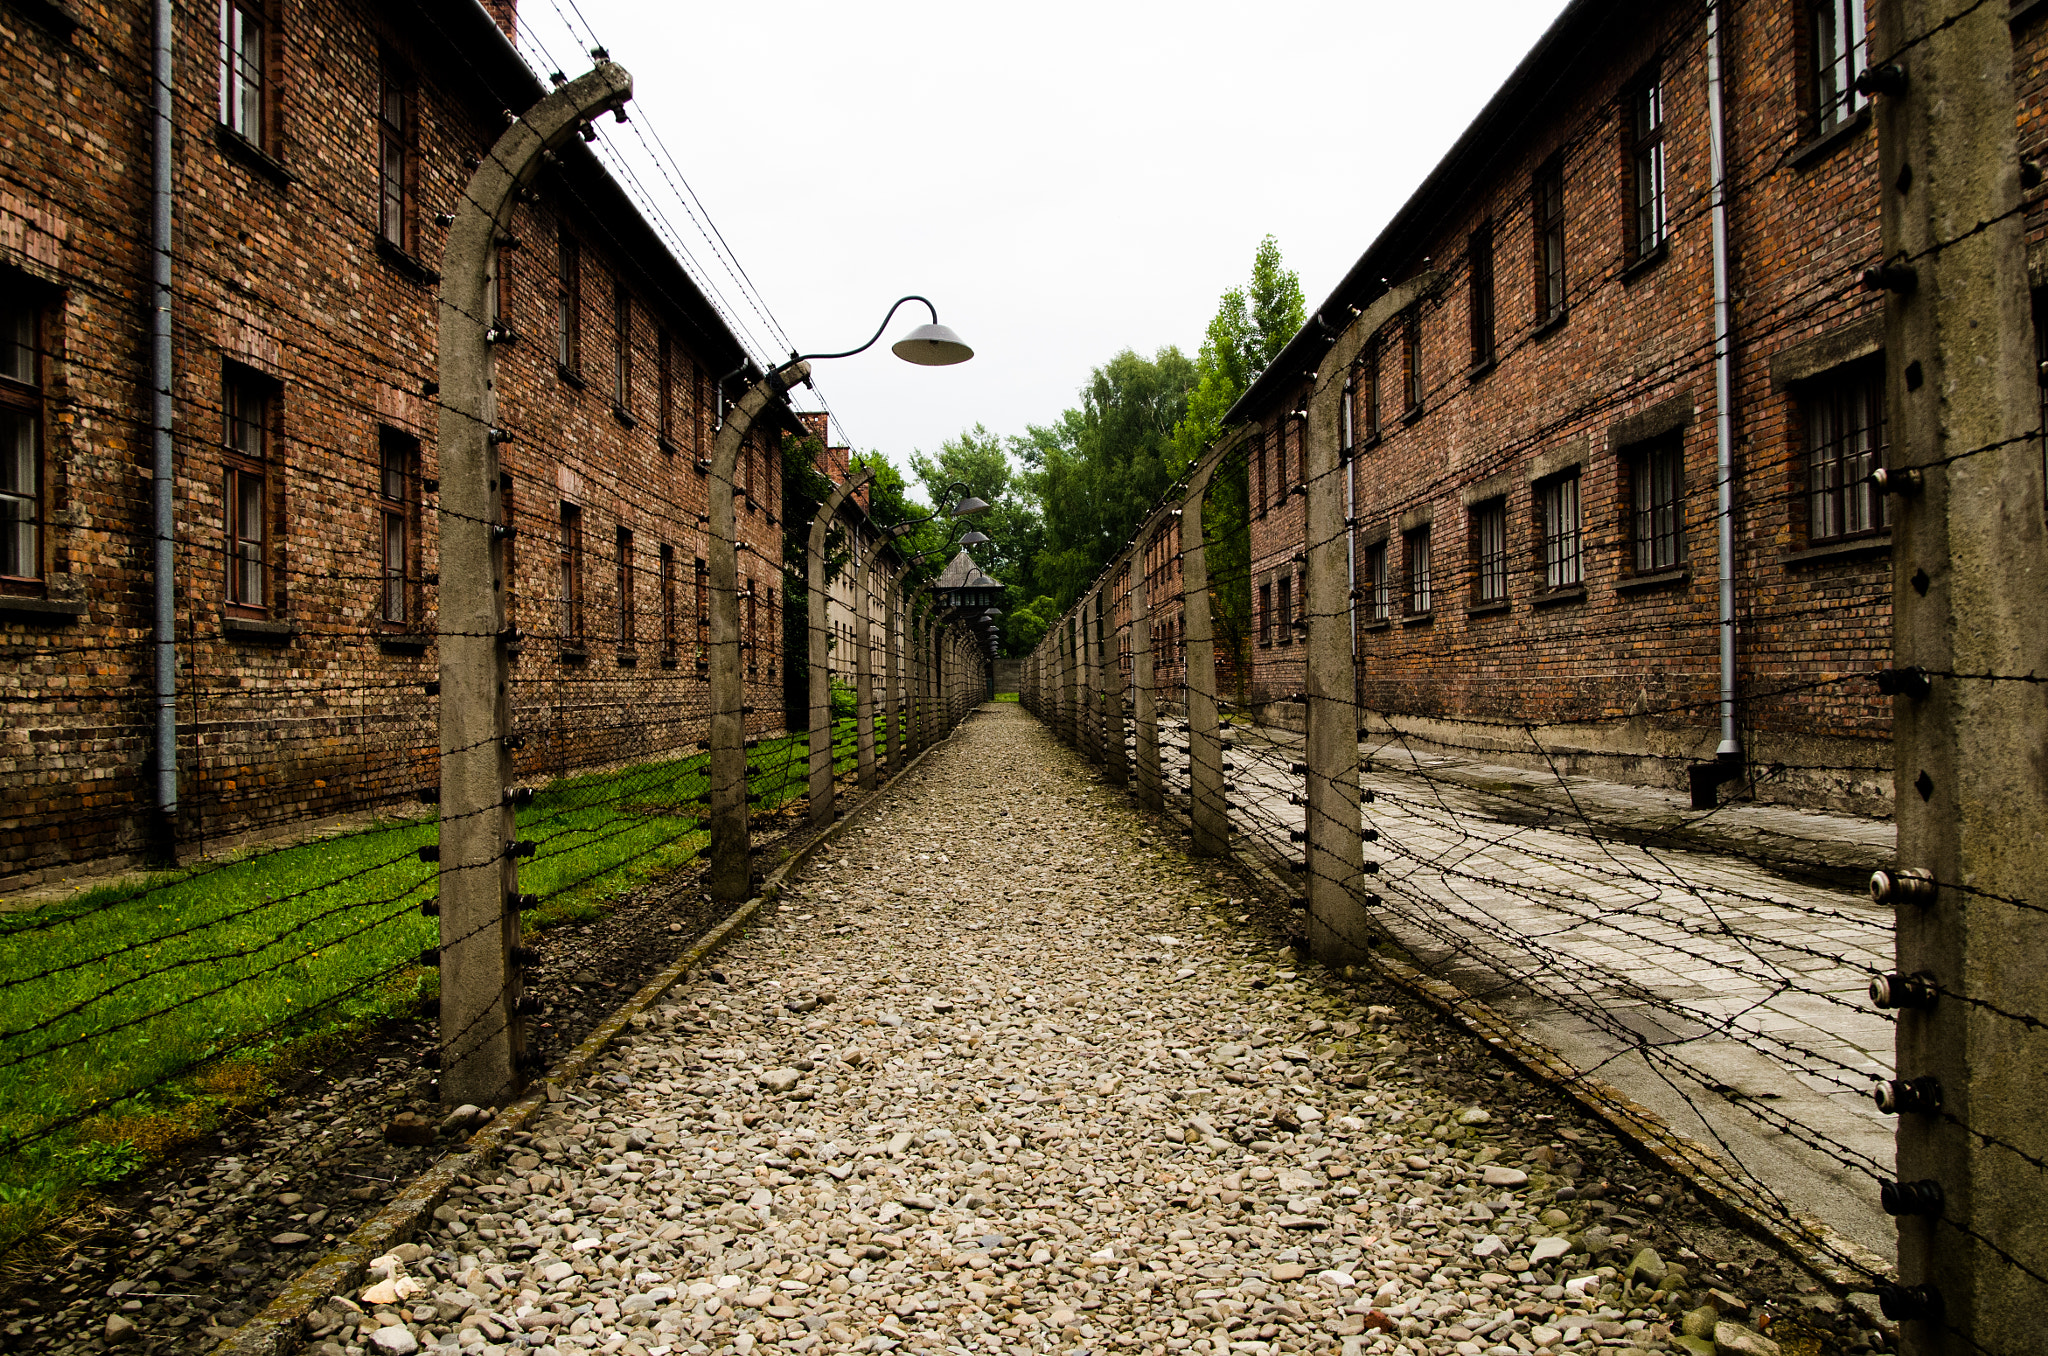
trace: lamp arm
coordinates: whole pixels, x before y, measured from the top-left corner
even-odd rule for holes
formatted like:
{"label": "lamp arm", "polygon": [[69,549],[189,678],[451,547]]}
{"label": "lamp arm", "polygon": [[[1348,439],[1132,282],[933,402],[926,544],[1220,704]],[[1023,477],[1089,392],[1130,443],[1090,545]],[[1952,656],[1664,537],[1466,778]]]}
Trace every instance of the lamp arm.
{"label": "lamp arm", "polygon": [[928,299],[917,295],[910,295],[899,299],[890,309],[884,320],[870,340],[857,348],[842,352],[810,354],[799,356],[793,353],[789,363],[822,359],[834,359],[854,356],[872,347],[884,333],[897,310],[906,302],[915,301],[924,304],[931,313],[933,325],[938,323],[936,308]]}

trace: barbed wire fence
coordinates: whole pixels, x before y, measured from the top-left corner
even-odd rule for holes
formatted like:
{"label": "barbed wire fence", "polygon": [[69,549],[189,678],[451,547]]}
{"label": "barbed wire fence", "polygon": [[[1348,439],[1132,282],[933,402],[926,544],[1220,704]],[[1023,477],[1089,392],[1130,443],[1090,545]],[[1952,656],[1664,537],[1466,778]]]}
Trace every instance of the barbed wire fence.
{"label": "barbed wire fence", "polygon": [[[742,888],[687,907],[693,923],[749,895],[767,851],[834,811],[862,765],[894,775],[972,709],[984,658],[930,602],[914,610],[877,587],[888,722],[833,716],[825,665],[827,567],[789,562],[806,507],[836,531],[843,485],[822,506],[762,495],[733,462],[750,432],[752,465],[768,469],[780,433],[750,426],[775,393],[720,429],[722,457],[657,466],[597,461],[533,413],[488,395],[492,365],[526,360],[484,294],[490,250],[544,155],[624,96],[624,73],[605,63],[517,118],[457,196],[442,300],[442,379],[417,400],[423,426],[365,447],[310,443],[291,509],[306,520],[353,526],[388,510],[399,555],[367,559],[344,543],[244,555],[224,536],[193,530],[175,539],[193,599],[233,598],[236,573],[270,607],[224,644],[193,605],[179,612],[181,819],[169,829],[182,864],[0,912],[0,1236],[10,1241],[73,1185],[100,1179],[105,1150],[153,1118],[174,1118],[242,1061],[255,1067],[300,1039],[399,1014],[432,1018],[442,1100],[503,1106],[558,1057],[533,1031],[579,997],[527,933],[534,920],[589,917],[614,896],[697,869],[721,846]],[[44,764],[24,737],[17,782],[43,802],[21,825],[39,835],[96,812],[91,777],[66,778],[108,749],[149,744],[148,629],[73,637],[43,629],[10,631],[3,651],[18,679],[3,694],[11,728],[62,736],[66,702],[93,717],[92,748]],[[393,415],[372,393],[408,376],[369,341],[336,333],[305,385],[341,422],[391,430]],[[179,389],[173,438],[182,468],[215,464],[240,412],[225,398]],[[603,487],[588,515],[551,491],[564,473]],[[823,714],[788,695],[794,665],[824,697]],[[713,807],[740,806],[739,835],[715,841]],[[90,381],[73,380],[74,414],[97,415]],[[34,357],[110,378],[38,342]],[[812,638],[809,655],[784,643],[786,631]],[[145,555],[155,538],[144,528],[128,545]],[[701,513],[677,485],[695,476]]]}
{"label": "barbed wire fence", "polygon": [[[1260,610],[1284,638],[1257,649],[1250,685],[1265,700],[1292,698],[1307,716],[1303,733],[1219,718],[1217,600],[1254,584],[1249,568],[1211,574],[1214,559],[1252,559],[1249,520],[1205,536],[1201,523],[1215,483],[1246,472],[1252,430],[1213,446],[1026,663],[1024,704],[1148,807],[1186,814],[1197,852],[1238,858],[1273,875],[1303,914],[1302,945],[1334,966],[1375,957],[1391,945],[1480,999],[1563,1016],[1584,1035],[1561,1053],[1578,1091],[1597,1099],[1599,1079],[1627,1063],[1660,1086],[1714,1161],[1719,1192],[1839,1287],[1875,1290],[1915,1350],[2024,1351],[2048,1287],[2048,1246],[2018,1201],[2038,1199],[2048,1162],[2039,1081],[2048,1013],[2038,967],[1994,959],[2039,954],[2044,911],[2038,686],[2048,679],[2038,579],[2048,560],[2043,528],[2043,450],[2009,124],[1968,147],[1941,140],[1925,109],[1953,81],[2011,69],[2011,47],[1997,6],[1887,6],[1878,119],[1900,192],[1885,194],[1883,251],[1751,321],[1766,334],[1794,329],[1829,299],[1874,286],[1886,292],[1890,446],[1876,483],[1893,513],[1892,654],[1851,647],[1742,689],[1739,704],[1814,720],[1890,697],[1890,750],[1768,770],[1898,788],[1896,845],[1799,830],[1793,816],[1762,837],[1740,824],[1742,796],[1632,824],[1576,768],[1590,732],[1629,723],[1713,742],[1720,619],[1659,616],[1696,662],[1668,666],[1651,701],[1621,690],[1628,666],[1589,682],[1519,671],[1514,653],[1486,656],[1518,714],[1468,713],[1425,694],[1431,664],[1476,663],[1480,637],[1393,626],[1367,646],[1358,637],[1391,608],[1426,623],[1429,593],[1461,603],[1478,570],[1365,574],[1358,566],[1364,451],[1346,414],[1357,359],[1381,324],[1444,293],[1438,281],[1364,310],[1307,379],[1296,463],[1278,503],[1300,503],[1295,549],[1265,562],[1301,584],[1299,612]],[[1896,1218],[1897,1270],[1787,1197],[1780,1164],[1790,1144],[1828,1181]],[[1503,430],[1505,458],[1525,457],[1715,359],[1711,341],[1658,372],[1526,431]],[[1755,604],[1735,622],[1747,632],[1814,619],[1841,599]],[[1753,1096],[1727,1082],[1728,1050],[1805,1096]],[[1383,517],[1459,492],[1448,469],[1376,508]],[[1613,644],[1642,624],[1621,613],[1590,616],[1575,641]],[[1715,480],[1688,476],[1683,521],[1713,523]],[[1925,394],[1945,371],[1969,389],[1937,410]],[[1744,487],[1746,513],[1807,492]],[[1652,750],[1636,756],[1678,774],[1694,757]],[[1940,215],[1921,198],[1939,187],[1958,196]],[[1842,879],[1860,871],[1871,884],[1860,898]],[[1991,333],[1965,356],[1958,335]],[[1180,663],[1179,701],[1161,701]]]}

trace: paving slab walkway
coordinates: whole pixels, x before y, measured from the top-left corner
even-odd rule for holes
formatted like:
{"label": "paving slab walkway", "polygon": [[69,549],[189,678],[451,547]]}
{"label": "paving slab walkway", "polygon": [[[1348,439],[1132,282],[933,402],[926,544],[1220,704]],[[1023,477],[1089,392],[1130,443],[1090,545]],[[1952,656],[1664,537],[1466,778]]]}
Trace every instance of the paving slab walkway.
{"label": "paving slab walkway", "polygon": [[[384,1277],[314,1316],[321,1356],[402,1356],[415,1349],[521,1356],[873,1351],[1265,1356],[1269,1353],[1675,1354],[1680,1311],[1713,1303],[1730,1323],[1836,1307],[1766,1251],[1729,1233],[1555,1094],[1533,1086],[1404,999],[1302,969],[1229,870],[1182,856],[1178,833],[1147,820],[1014,704],[988,706],[853,820],[755,929],[654,1009],[489,1172],[444,1206],[433,1232],[372,1268]],[[1885,1340],[1845,1309],[1841,1351]]]}
{"label": "paving slab walkway", "polygon": [[[1884,821],[1743,802],[1695,812],[1673,793],[1419,753],[1377,739],[1366,743],[1364,826],[1379,833],[1365,855],[1381,868],[1367,883],[1383,900],[1372,917],[1428,970],[1518,1018],[1537,1039],[1649,1107],[1788,1203],[1884,1258],[1896,1253],[1895,1227],[1879,1207],[1876,1178],[1892,1173],[1894,1123],[1876,1110],[1868,1089],[1893,1071],[1893,1020],[1867,1000],[1870,975],[1891,968],[1893,910],[1874,905],[1857,883],[1892,859],[1892,826]],[[1288,870],[1303,854],[1288,833],[1302,829],[1300,736],[1261,728],[1234,731],[1232,821],[1242,847]],[[1185,754],[1169,753],[1168,785],[1185,791]]]}

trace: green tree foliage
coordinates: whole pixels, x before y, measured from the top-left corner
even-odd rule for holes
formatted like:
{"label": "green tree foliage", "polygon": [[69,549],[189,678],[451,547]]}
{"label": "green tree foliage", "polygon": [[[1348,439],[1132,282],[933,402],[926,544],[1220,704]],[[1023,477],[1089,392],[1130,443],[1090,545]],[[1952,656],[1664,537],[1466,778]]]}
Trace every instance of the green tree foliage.
{"label": "green tree foliage", "polygon": [[1188,399],[1196,381],[1196,365],[1177,348],[1169,345],[1148,360],[1128,348],[1094,371],[1082,392],[1082,407],[1064,411],[1057,424],[1030,427],[1018,450],[1042,512],[1043,544],[1032,573],[1036,589],[1056,599],[1055,616],[1071,604],[1127,541],[1145,514],[1175,479],[1173,432],[1186,416]]}
{"label": "green tree foliage", "polygon": [[[974,549],[973,556],[984,571],[1007,585],[1009,607],[1018,606],[1031,597],[1028,587],[1032,563],[1040,552],[1042,532],[1038,506],[1011,460],[1010,445],[980,424],[946,441],[934,457],[914,452],[909,463],[922,484],[927,498],[935,505],[952,485],[965,484],[967,492],[990,503],[989,512],[968,520],[965,526],[976,528],[993,540]],[[937,565],[942,568],[946,559],[938,558]]]}
{"label": "green tree foliage", "polygon": [[[1248,283],[1223,292],[1196,360],[1197,376],[1184,418],[1174,428],[1172,440],[1176,476],[1186,470],[1226,431],[1225,414],[1273,361],[1306,320],[1306,306],[1296,273],[1285,268],[1277,241],[1269,234],[1257,249]],[[1251,618],[1249,563],[1249,490],[1246,461],[1236,458],[1216,472],[1204,508],[1205,555],[1211,577],[1212,614],[1217,640],[1235,659],[1241,688],[1248,667]]]}

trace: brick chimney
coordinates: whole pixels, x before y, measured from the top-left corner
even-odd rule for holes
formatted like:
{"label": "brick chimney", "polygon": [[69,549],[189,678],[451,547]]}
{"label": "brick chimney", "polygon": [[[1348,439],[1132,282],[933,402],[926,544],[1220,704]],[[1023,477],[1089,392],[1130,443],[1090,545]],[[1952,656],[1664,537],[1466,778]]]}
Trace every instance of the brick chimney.
{"label": "brick chimney", "polygon": [[804,426],[809,436],[816,438],[822,447],[829,442],[828,430],[829,414],[824,411],[797,411],[797,416]]}
{"label": "brick chimney", "polygon": [[483,6],[503,31],[509,40],[516,40],[516,16],[517,0],[481,0]]}

